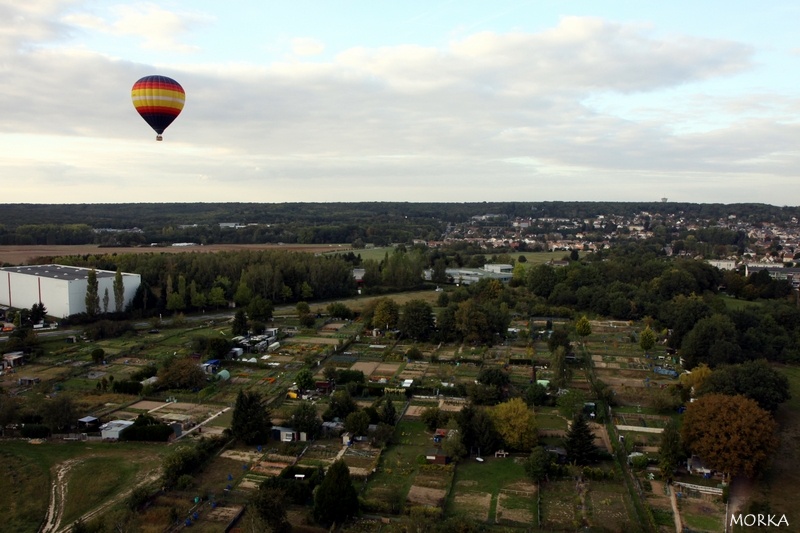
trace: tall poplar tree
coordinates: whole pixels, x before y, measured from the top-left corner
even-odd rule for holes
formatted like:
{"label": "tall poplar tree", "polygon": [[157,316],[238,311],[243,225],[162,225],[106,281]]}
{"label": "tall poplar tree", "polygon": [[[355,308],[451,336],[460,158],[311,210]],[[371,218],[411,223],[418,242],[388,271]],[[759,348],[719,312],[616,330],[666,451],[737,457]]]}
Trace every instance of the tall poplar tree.
{"label": "tall poplar tree", "polygon": [[96,272],[93,267],[88,273],[87,282],[87,290],[85,299],[86,313],[91,317],[97,316],[100,311],[100,307],[99,286]]}
{"label": "tall poplar tree", "polygon": [[117,268],[115,275],[113,283],[113,288],[115,308],[116,313],[122,313],[124,306],[124,284],[123,277],[121,271]]}

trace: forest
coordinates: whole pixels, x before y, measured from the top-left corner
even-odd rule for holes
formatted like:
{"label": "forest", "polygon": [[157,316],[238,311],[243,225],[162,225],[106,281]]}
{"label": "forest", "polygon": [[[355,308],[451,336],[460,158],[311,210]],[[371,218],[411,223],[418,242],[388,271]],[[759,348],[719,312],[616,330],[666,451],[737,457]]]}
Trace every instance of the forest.
{"label": "forest", "polygon": [[509,221],[518,217],[546,219],[585,219],[606,216],[631,217],[643,213],[650,213],[693,221],[721,220],[734,213],[742,221],[783,223],[797,218],[800,212],[796,207],[779,207],[762,204],[703,204],[668,202],[544,202],[434,203],[371,202],[367,203],[286,203],[281,204],[229,203],[67,204],[0,204],[0,245],[63,244],[101,244],[107,246],[147,245],[154,243],[196,242],[202,244],[227,243],[290,243],[317,244],[362,242],[380,245],[422,239],[439,240],[450,224],[462,224],[476,216],[493,215],[494,219]]}

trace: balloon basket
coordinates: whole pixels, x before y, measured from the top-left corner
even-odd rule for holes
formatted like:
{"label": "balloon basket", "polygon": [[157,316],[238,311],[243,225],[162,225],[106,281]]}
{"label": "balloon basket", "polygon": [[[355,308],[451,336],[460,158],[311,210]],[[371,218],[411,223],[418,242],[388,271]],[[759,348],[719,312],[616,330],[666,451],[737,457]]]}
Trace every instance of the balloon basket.
{"label": "balloon basket", "polygon": [[157,141],[162,141],[163,139],[162,135],[157,135],[156,138]]}

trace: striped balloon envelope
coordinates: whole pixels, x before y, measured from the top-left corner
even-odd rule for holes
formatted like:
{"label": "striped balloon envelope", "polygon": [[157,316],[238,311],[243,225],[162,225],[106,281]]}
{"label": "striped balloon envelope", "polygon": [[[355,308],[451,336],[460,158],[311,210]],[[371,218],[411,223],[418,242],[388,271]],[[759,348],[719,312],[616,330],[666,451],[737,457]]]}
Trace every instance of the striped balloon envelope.
{"label": "striped balloon envelope", "polygon": [[163,132],[175,119],[183,109],[185,100],[185,92],[179,83],[169,77],[157,75],[151,75],[139,79],[133,86],[131,93],[133,104],[137,111],[146,122],[154,129],[157,134],[156,140],[161,141]]}

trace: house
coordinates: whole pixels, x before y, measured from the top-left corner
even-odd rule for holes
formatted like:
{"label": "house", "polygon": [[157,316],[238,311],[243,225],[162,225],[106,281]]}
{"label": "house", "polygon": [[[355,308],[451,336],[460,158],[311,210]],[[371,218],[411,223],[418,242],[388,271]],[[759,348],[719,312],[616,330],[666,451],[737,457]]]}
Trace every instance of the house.
{"label": "house", "polygon": [[101,436],[104,440],[118,440],[122,431],[134,424],[134,421],[124,420],[114,420],[100,426]]}
{"label": "house", "polygon": [[334,390],[335,386],[334,382],[328,381],[315,381],[315,390],[321,394],[330,394]]}
{"label": "house", "polygon": [[19,351],[10,352],[3,355],[2,366],[5,367],[12,368],[24,365],[24,356],[23,352]]}
{"label": "house", "polygon": [[437,464],[444,465],[449,464],[451,459],[449,455],[443,450],[439,448],[432,448],[426,452],[425,456],[426,460],[429,464]]}
{"label": "house", "polygon": [[702,459],[695,455],[692,455],[687,461],[687,469],[690,474],[701,475],[705,477],[710,477],[713,472],[713,470],[709,468],[703,463]]}
{"label": "house", "polygon": [[41,379],[38,377],[20,377],[18,380],[18,384],[21,386],[32,386],[41,382]]}
{"label": "house", "polygon": [[273,426],[271,429],[271,436],[274,440],[278,440],[282,442],[291,442],[299,440],[299,436],[295,430],[291,428],[284,427],[278,426]]}

